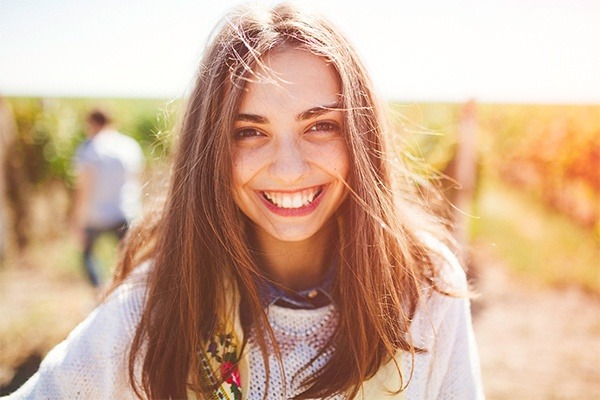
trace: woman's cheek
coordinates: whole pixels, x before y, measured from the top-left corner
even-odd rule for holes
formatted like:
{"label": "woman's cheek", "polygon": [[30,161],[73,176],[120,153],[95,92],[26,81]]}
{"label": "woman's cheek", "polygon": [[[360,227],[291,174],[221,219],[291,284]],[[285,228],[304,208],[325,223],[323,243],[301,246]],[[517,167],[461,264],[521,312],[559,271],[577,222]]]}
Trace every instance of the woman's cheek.
{"label": "woman's cheek", "polygon": [[344,144],[340,142],[336,141],[329,146],[325,149],[323,149],[320,159],[326,162],[330,170],[345,179],[349,169],[349,163],[347,151]]}
{"label": "woman's cheek", "polygon": [[248,180],[252,175],[256,169],[255,165],[253,163],[253,158],[247,154],[249,152],[242,151],[238,151],[234,157],[233,165],[234,171],[234,179],[238,182],[244,182]]}

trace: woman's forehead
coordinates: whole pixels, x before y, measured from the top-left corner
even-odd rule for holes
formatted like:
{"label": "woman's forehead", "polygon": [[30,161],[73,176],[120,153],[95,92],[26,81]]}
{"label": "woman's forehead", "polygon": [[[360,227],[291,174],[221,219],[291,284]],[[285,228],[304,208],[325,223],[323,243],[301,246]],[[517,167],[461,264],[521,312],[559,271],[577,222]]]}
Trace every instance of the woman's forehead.
{"label": "woman's forehead", "polygon": [[298,106],[311,108],[319,106],[326,107],[334,107],[339,104],[341,90],[336,70],[325,58],[301,49],[287,49],[282,51],[272,52],[262,57],[245,87],[239,111],[243,111],[247,108],[251,109],[263,106],[287,104],[294,104]]}

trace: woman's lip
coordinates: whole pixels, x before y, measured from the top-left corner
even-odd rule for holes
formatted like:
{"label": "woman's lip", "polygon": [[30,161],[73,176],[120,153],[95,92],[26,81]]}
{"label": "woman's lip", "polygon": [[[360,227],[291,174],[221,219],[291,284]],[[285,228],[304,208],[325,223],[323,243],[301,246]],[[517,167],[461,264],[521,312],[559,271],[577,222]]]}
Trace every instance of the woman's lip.
{"label": "woman's lip", "polygon": [[320,184],[322,185],[317,185],[291,190],[259,190],[256,192],[265,193],[263,192],[272,193],[293,194],[308,190],[315,190],[324,189],[327,184]]}
{"label": "woman's lip", "polygon": [[[300,190],[272,191],[257,191],[258,196],[267,209],[277,215],[287,217],[296,217],[308,215],[316,209],[320,203],[327,189],[328,185],[326,184],[305,188]],[[263,194],[264,192],[271,193],[276,193],[295,194],[306,190],[316,190],[318,193],[311,203],[298,208],[285,208],[277,206],[265,198]]]}

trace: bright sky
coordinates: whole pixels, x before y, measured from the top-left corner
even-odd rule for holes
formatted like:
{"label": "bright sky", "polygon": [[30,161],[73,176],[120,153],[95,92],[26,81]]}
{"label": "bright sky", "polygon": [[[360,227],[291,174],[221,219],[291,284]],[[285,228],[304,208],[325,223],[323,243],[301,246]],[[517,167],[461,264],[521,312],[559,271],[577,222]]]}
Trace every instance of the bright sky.
{"label": "bright sky", "polygon": [[[600,103],[600,0],[331,0],[309,0],[336,23],[357,47],[379,89],[387,98],[405,101],[463,101],[473,97],[485,102]],[[209,32],[228,8],[239,1],[225,0],[0,0],[0,94],[13,95],[163,97],[173,98],[184,95],[190,83]]]}

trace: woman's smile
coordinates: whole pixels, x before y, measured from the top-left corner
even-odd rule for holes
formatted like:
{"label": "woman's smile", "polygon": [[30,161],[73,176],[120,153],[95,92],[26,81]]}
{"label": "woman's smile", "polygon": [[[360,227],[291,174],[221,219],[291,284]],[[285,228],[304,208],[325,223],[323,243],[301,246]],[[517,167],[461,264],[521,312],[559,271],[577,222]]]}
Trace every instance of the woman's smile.
{"label": "woman's smile", "polygon": [[267,209],[278,215],[286,217],[298,217],[307,215],[311,213],[318,207],[322,195],[326,189],[326,185],[320,185],[311,188],[295,191],[263,191],[259,192],[264,202]]}

